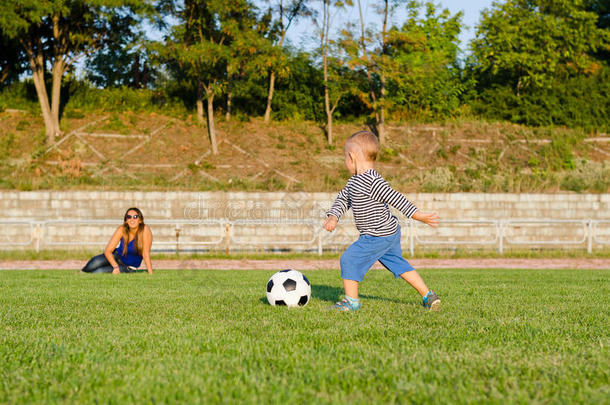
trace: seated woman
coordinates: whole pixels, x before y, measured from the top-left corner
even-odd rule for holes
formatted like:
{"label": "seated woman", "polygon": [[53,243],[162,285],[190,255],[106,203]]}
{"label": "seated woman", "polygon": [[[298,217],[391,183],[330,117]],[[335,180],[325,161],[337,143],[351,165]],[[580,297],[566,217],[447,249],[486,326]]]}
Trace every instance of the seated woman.
{"label": "seated woman", "polygon": [[[143,216],[141,212],[138,208],[129,208],[124,217],[124,223],[117,228],[106,247],[103,254],[93,257],[85,266],[81,271],[89,273],[110,273],[115,274],[137,272],[143,258],[148,273],[152,275],[152,264],[150,258],[150,251],[152,243],[152,233],[148,225],[145,225]],[[119,244],[118,248],[115,247]]]}

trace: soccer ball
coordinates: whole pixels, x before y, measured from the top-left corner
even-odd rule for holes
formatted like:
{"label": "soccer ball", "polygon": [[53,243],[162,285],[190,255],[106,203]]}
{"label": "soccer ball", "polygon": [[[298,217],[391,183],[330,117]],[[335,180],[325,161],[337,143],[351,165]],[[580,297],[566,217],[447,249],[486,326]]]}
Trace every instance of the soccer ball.
{"label": "soccer ball", "polygon": [[272,306],[286,306],[290,307],[305,306],[309,301],[311,293],[311,286],[309,281],[301,272],[291,269],[287,269],[275,273],[269,280],[266,287],[267,299]]}

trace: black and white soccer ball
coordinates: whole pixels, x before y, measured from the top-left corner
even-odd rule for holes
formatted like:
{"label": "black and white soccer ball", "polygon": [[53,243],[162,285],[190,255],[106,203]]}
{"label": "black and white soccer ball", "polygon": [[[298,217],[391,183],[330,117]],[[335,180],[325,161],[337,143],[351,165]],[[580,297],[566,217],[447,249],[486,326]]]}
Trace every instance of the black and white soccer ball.
{"label": "black and white soccer ball", "polygon": [[269,303],[273,306],[286,306],[291,307],[304,306],[309,302],[311,294],[311,286],[309,281],[303,274],[296,270],[291,269],[287,269],[275,273],[269,280],[266,287],[267,298]]}

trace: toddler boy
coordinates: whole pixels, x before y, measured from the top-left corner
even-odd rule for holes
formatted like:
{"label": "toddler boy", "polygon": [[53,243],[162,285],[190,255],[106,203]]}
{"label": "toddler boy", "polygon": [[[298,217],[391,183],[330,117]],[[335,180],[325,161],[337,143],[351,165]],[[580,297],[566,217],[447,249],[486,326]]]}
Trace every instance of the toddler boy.
{"label": "toddler boy", "polygon": [[364,276],[377,260],[397,277],[401,277],[417,290],[422,297],[422,305],[431,310],[439,310],[441,302],[437,295],[427,287],[422,278],[402,256],[400,241],[400,228],[397,218],[391,214],[388,204],[400,211],[407,217],[415,219],[434,227],[438,226],[439,218],[435,213],[421,212],[400,193],[392,189],[386,181],[375,171],[374,166],[379,146],[377,138],[372,132],[360,131],[349,137],[345,145],[345,164],[352,176],[338,195],[327,215],[322,227],[330,232],[334,230],[341,215],[351,207],[356,226],[360,233],[360,237],[343,254],[340,259],[341,273],[345,291],[345,299],[335,304],[334,308],[346,311],[357,311],[361,306],[358,296],[358,287]]}

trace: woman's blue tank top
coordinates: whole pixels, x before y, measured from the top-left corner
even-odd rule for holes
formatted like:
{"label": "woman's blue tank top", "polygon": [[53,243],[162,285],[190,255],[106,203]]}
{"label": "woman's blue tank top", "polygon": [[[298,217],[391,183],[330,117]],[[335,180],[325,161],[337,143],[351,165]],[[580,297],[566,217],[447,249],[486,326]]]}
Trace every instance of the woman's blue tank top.
{"label": "woman's blue tank top", "polygon": [[135,267],[139,267],[142,261],[142,256],[138,255],[137,250],[135,243],[136,239],[135,238],[127,244],[127,252],[126,256],[123,256],[123,238],[121,238],[119,246],[116,250],[121,260],[125,265]]}

